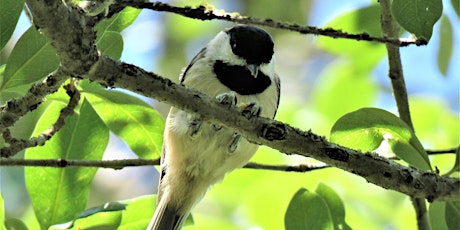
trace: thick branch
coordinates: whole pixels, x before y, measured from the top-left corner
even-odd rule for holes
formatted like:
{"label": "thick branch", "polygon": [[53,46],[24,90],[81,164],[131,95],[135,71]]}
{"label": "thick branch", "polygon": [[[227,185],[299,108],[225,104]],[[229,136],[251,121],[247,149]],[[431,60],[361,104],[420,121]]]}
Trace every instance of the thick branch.
{"label": "thick branch", "polygon": [[287,154],[296,154],[314,158],[331,166],[337,167],[361,176],[370,182],[385,188],[398,191],[414,197],[425,198],[429,200],[460,200],[460,179],[444,178],[431,172],[424,172],[403,166],[373,154],[365,154],[328,142],[324,138],[309,131],[305,132],[283,123],[260,117],[248,119],[240,115],[240,112],[234,109],[228,109],[212,98],[195,90],[186,88],[171,81],[132,65],[115,61],[104,56],[99,61],[91,70],[88,76],[90,79],[109,87],[116,87],[128,89],[146,96],[157,99],[189,112],[199,113],[206,119],[214,123],[220,123],[236,130],[250,141],[257,144],[266,145]]}

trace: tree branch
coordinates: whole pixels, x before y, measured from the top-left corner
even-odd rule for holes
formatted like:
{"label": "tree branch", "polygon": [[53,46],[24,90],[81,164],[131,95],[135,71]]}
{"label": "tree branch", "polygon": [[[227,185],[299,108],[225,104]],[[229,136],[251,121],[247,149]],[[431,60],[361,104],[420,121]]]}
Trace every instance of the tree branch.
{"label": "tree branch", "polygon": [[127,167],[148,166],[159,165],[161,159],[153,159],[155,160],[147,159],[134,159],[112,160],[105,160],[99,161],[83,160],[61,159],[0,159],[0,166],[17,166],[40,167],[53,167],[57,168],[76,167],[91,167],[104,168],[121,169]]}
{"label": "tree branch", "polygon": [[456,153],[458,147],[454,147],[454,148],[447,149],[435,150],[426,150],[427,154],[432,155],[440,154],[451,153]]}
{"label": "tree branch", "polygon": [[[159,165],[161,160],[160,159],[134,159],[112,160],[93,161],[89,160],[54,159],[0,159],[0,166],[15,166],[38,167],[52,167],[56,168],[79,167],[111,168],[116,170],[128,167],[150,166]],[[251,169],[258,169],[289,172],[306,172],[330,167],[324,164],[310,165],[269,165],[251,162],[249,162],[242,168]]]}
{"label": "tree branch", "polygon": [[460,200],[460,180],[455,178],[444,178],[432,172],[425,172],[403,166],[381,157],[368,153],[363,153],[343,147],[327,141],[322,137],[315,134],[310,131],[305,132],[280,122],[261,117],[245,118],[235,109],[228,109],[213,98],[195,90],[186,88],[171,81],[132,65],[115,61],[103,55],[98,62],[92,68],[87,76],[90,79],[108,87],[125,88],[152,98],[156,98],[185,111],[201,114],[203,118],[214,123],[219,123],[236,130],[251,142],[271,147],[287,154],[295,154],[310,157],[361,176],[370,182],[385,188],[399,191],[413,197],[426,198],[430,200]]}
{"label": "tree branch", "polygon": [[17,99],[13,99],[9,100],[5,105],[0,106],[0,131],[3,133],[6,128],[10,127],[23,116],[27,113],[36,109],[42,102],[45,97],[49,94],[56,92],[64,81],[70,76],[61,68],[52,73],[43,81],[39,83],[35,83],[23,97]]}
{"label": "tree branch", "polygon": [[[149,166],[160,165],[160,159],[131,159],[109,160],[94,161],[88,160],[57,159],[17,159],[11,158],[9,159],[0,159],[0,166],[13,166],[36,167],[55,167],[59,168],[72,167],[95,167],[104,168],[121,169],[126,167]],[[321,162],[311,165],[302,164],[296,165],[270,165],[253,162],[249,162],[242,168],[253,169],[258,169],[289,172],[297,172],[302,173],[320,169],[331,168],[331,166]],[[435,150],[431,155],[438,155],[447,152],[444,150]],[[398,160],[400,158],[394,157],[388,159]]]}
{"label": "tree branch", "polygon": [[[414,131],[410,113],[408,97],[403,74],[402,65],[400,57],[399,47],[393,44],[386,43],[386,46],[388,55],[389,69],[389,77],[391,80],[393,90],[400,118]],[[381,6],[381,25],[384,37],[397,37],[400,30],[399,24],[394,20],[391,14],[391,0],[380,0],[379,2]],[[412,197],[412,202],[416,212],[418,229],[423,230],[429,230],[430,228],[425,200],[419,197]]]}
{"label": "tree branch", "polygon": [[61,110],[58,118],[54,124],[47,130],[42,133],[36,137],[31,138],[27,140],[12,138],[10,135],[9,129],[6,129],[3,133],[3,137],[5,141],[10,145],[6,147],[0,148],[0,157],[9,157],[29,147],[42,146],[58,131],[65,125],[65,118],[73,114],[75,108],[78,104],[80,97],[79,91],[73,87],[72,83],[68,83],[70,84],[65,85],[66,93],[69,95],[70,99],[67,105]]}
{"label": "tree branch", "polygon": [[148,2],[133,0],[119,0],[116,4],[112,5],[110,9],[109,17],[114,14],[121,11],[127,6],[129,6],[140,9],[147,9],[178,14],[186,17],[203,20],[213,20],[215,19],[229,21],[237,23],[257,25],[293,31],[303,34],[310,34],[326,36],[336,38],[350,39],[360,41],[368,41],[391,44],[399,46],[408,46],[414,44],[418,46],[427,44],[426,40],[422,38],[414,40],[412,39],[400,39],[392,37],[373,37],[366,33],[356,34],[352,34],[330,28],[324,28],[324,29],[312,26],[304,26],[294,23],[279,22],[272,19],[260,19],[241,15],[237,13],[227,13],[222,10],[215,10],[212,6],[204,4],[196,7],[180,7],[174,6],[161,2]]}

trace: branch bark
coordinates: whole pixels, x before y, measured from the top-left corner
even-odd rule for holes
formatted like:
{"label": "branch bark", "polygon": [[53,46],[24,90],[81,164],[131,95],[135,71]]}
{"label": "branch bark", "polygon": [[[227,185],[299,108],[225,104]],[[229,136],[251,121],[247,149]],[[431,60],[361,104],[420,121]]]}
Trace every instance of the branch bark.
{"label": "branch bark", "polygon": [[86,18],[80,15],[77,11],[66,8],[60,4],[60,0],[41,1],[27,0],[36,24],[50,40],[55,47],[61,60],[61,65],[71,76],[82,76],[108,87],[120,87],[157,99],[189,112],[200,113],[204,117],[215,123],[220,123],[236,130],[250,141],[255,143],[269,146],[287,154],[296,154],[313,158],[363,177],[368,181],[384,188],[399,191],[412,197],[425,198],[430,201],[437,200],[460,200],[460,180],[456,178],[448,178],[442,177],[432,172],[425,172],[403,166],[396,163],[370,153],[363,153],[328,142],[325,138],[308,131],[302,131],[283,123],[265,118],[257,117],[248,119],[244,117],[235,109],[229,110],[212,98],[199,92],[174,83],[153,73],[148,72],[136,66],[116,61],[104,56],[98,57],[96,48],[94,44],[95,34],[92,28],[86,24]]}
{"label": "branch bark", "polygon": [[213,20],[215,19],[228,21],[245,24],[250,24],[288,30],[297,32],[301,34],[310,34],[326,36],[334,38],[350,39],[360,41],[360,40],[391,44],[399,46],[404,46],[415,45],[419,46],[428,44],[425,39],[400,39],[393,37],[373,37],[366,33],[356,34],[352,34],[330,28],[320,28],[312,26],[304,26],[293,23],[280,22],[272,19],[260,19],[241,15],[237,13],[227,13],[222,10],[215,10],[214,8],[204,4],[196,7],[178,7],[160,2],[147,2],[135,0],[119,0],[117,3],[111,6],[109,16],[122,10],[127,6],[129,6],[140,9],[149,9],[157,11],[168,12],[178,14],[186,17],[203,20]]}
{"label": "branch bark", "polygon": [[[0,159],[0,166],[16,166],[39,167],[68,168],[66,167],[86,167],[109,168],[117,170],[128,167],[151,166],[160,165],[160,158],[156,159],[132,159],[110,160],[95,161],[87,160],[56,159]],[[269,165],[252,162],[248,162],[243,168],[250,169],[268,170],[290,172],[306,172],[320,169],[331,168],[324,164],[306,165],[302,164],[298,165]]]}
{"label": "branch bark", "polygon": [[56,133],[65,125],[65,119],[74,113],[74,110],[78,104],[80,97],[80,93],[73,87],[72,83],[70,83],[64,86],[70,99],[66,107],[63,108],[60,112],[60,114],[56,122],[47,130],[40,134],[36,137],[31,138],[27,140],[12,138],[8,128],[3,133],[4,141],[10,145],[7,147],[0,148],[0,157],[9,157],[27,148],[38,146],[42,146]]}
{"label": "branch bark", "polygon": [[[408,97],[403,72],[399,49],[396,45],[387,43],[386,46],[388,55],[389,69],[389,77],[391,80],[394,95],[400,118],[414,131],[410,113]],[[400,26],[393,18],[391,12],[391,0],[380,0],[379,2],[381,6],[381,25],[384,36],[392,38],[397,37],[400,30]],[[424,198],[416,197],[411,198],[416,213],[418,229],[421,230],[430,230],[430,225],[428,219],[428,214]]]}

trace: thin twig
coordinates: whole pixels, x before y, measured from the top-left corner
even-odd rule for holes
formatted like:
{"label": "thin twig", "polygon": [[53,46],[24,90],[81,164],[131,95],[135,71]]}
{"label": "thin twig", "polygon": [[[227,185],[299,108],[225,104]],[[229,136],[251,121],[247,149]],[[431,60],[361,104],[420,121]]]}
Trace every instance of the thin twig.
{"label": "thin twig", "polygon": [[[37,167],[41,166],[44,167],[93,167],[106,168],[121,169],[127,167],[159,165],[160,159],[132,159],[110,160],[102,160],[98,161],[84,160],[58,159],[0,159],[0,166],[14,166]],[[258,169],[291,172],[307,172],[320,169],[330,168],[333,167],[321,162],[311,165],[302,164],[294,165],[270,165],[252,162],[248,162],[243,168],[252,169]],[[446,150],[434,150],[430,151],[429,155],[439,155],[445,153],[450,153],[450,149]],[[398,157],[394,156],[387,159],[398,160]]]}
{"label": "thin twig", "polygon": [[132,0],[121,0],[116,4],[112,5],[108,17],[122,10],[127,6],[142,9],[147,9],[178,14],[186,17],[203,20],[213,20],[215,19],[229,21],[237,23],[257,25],[293,31],[303,34],[310,34],[326,36],[336,38],[350,39],[360,41],[368,41],[391,44],[399,46],[406,46],[414,44],[418,46],[427,44],[426,39],[400,39],[392,37],[375,37],[365,33],[353,34],[330,28],[320,28],[312,26],[304,26],[294,23],[290,23],[282,22],[271,19],[262,19],[240,15],[239,13],[227,13],[223,10],[218,10],[208,5],[200,5],[196,7],[189,7],[191,6],[181,7],[174,6],[161,2],[148,2]]}
{"label": "thin twig", "polygon": [[36,109],[42,102],[45,96],[54,92],[57,91],[61,84],[66,80],[68,75],[66,73],[61,67],[58,70],[48,76],[43,82],[35,83],[23,97],[17,99],[13,99],[9,100],[5,105],[0,106],[0,130],[10,127],[21,117],[27,113]]}
{"label": "thin twig", "polygon": [[457,149],[457,147],[452,148],[439,150],[426,150],[427,154],[432,155],[442,154],[451,153],[456,153]]}
{"label": "thin twig", "polygon": [[47,130],[40,134],[36,137],[31,138],[28,140],[12,138],[8,128],[3,133],[4,140],[10,145],[0,149],[0,157],[9,157],[14,155],[24,149],[37,146],[42,146],[57,132],[65,125],[65,119],[69,116],[73,114],[75,108],[78,104],[80,97],[80,93],[74,87],[71,83],[65,85],[66,93],[69,95],[70,99],[67,105],[61,110],[58,118],[54,124]]}
{"label": "thin twig", "polygon": [[[133,159],[111,160],[103,160],[99,161],[93,160],[82,160],[60,159],[0,159],[0,166],[14,166],[37,167],[52,167],[56,168],[79,167],[91,167],[104,168],[121,169],[127,167],[152,166],[159,165],[161,159]],[[321,169],[328,168],[327,164],[307,165],[302,164],[298,165],[269,165],[251,162],[249,162],[242,168],[251,169],[258,169],[289,172],[306,172]]]}
{"label": "thin twig", "polygon": [[160,161],[159,159],[150,160],[146,159],[133,159],[111,160],[103,160],[99,161],[95,160],[83,160],[61,159],[0,159],[0,166],[15,166],[38,167],[53,167],[57,168],[76,167],[91,167],[104,168],[121,169],[126,167],[149,166],[158,165]]}

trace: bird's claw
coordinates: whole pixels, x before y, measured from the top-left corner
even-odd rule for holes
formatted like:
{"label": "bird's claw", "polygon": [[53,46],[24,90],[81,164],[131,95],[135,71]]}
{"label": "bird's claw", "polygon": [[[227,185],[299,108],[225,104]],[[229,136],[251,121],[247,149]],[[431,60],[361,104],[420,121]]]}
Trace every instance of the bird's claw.
{"label": "bird's claw", "polygon": [[235,134],[234,132],[232,141],[228,148],[229,153],[232,153],[237,149],[239,141],[240,141],[241,137],[242,136],[236,133]]}
{"label": "bird's claw", "polygon": [[[228,92],[217,95],[216,98],[222,105],[226,105],[229,108],[235,107],[237,103],[237,100],[236,93],[232,91],[230,92]],[[214,124],[212,124],[213,129],[216,131],[218,131],[222,129],[222,126]]]}
{"label": "bird's claw", "polygon": [[216,96],[216,98],[221,104],[226,105],[230,108],[236,106],[237,102],[237,100],[236,93],[232,91],[231,92],[223,93]]}
{"label": "bird's claw", "polygon": [[244,116],[249,119],[250,118],[255,116],[259,116],[261,112],[261,108],[257,103],[253,102],[252,102],[243,107],[241,113]]}

